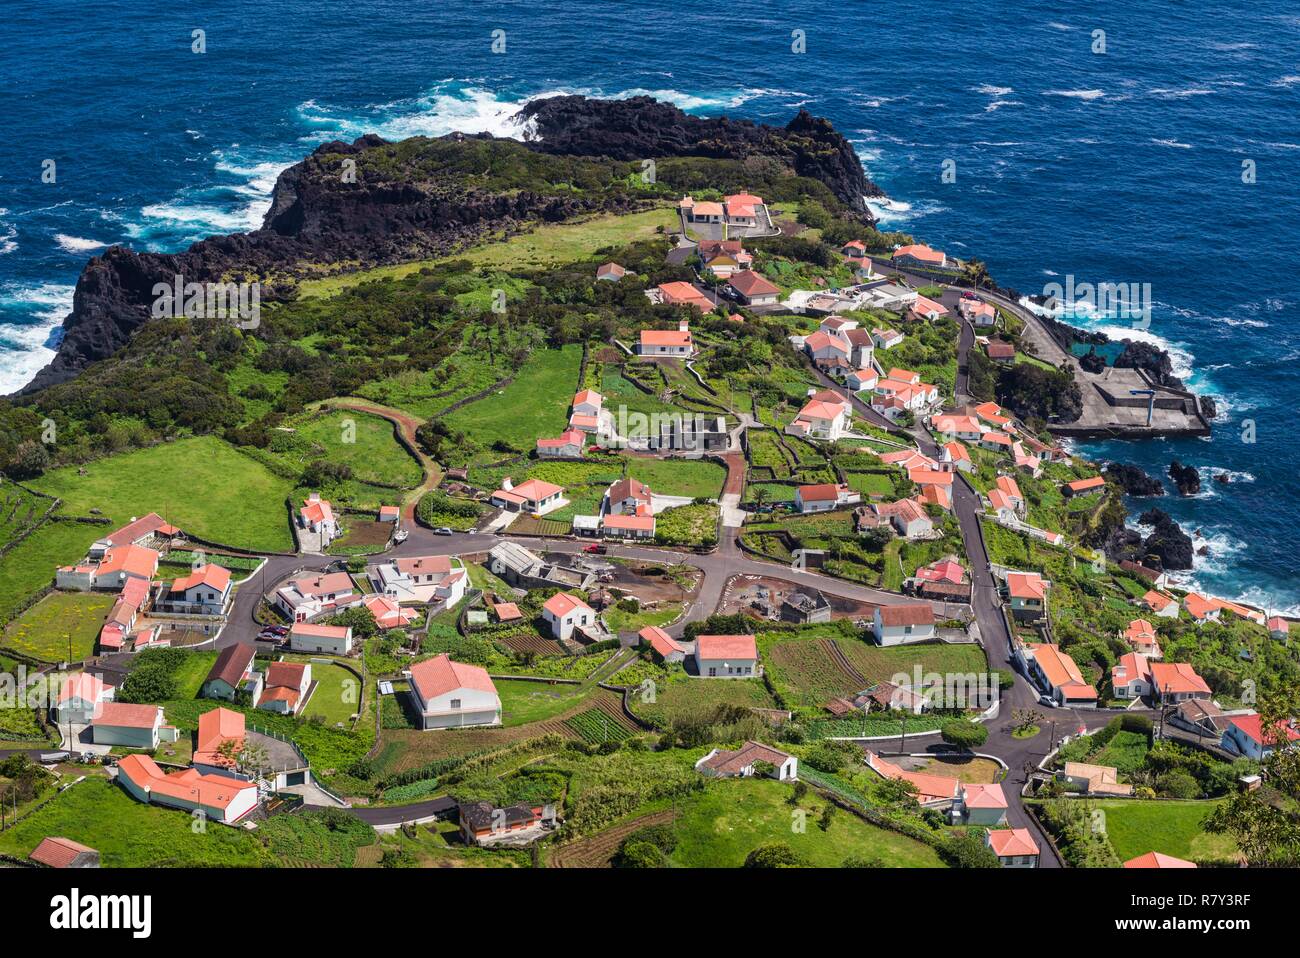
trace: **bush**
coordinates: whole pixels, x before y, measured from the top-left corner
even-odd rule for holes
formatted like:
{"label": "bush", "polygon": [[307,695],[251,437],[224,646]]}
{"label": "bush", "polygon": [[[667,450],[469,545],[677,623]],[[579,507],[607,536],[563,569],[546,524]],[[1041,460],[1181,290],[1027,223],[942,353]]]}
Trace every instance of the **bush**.
{"label": "bush", "polygon": [[787,843],[768,843],[760,846],[751,851],[746,857],[743,867],[748,868],[791,868],[808,867],[808,862],[794,851]]}
{"label": "bush", "polygon": [[978,833],[969,831],[952,837],[939,848],[939,855],[953,868],[1000,868],[1000,861],[990,848],[985,843]]}
{"label": "bush", "polygon": [[969,750],[982,745],[988,740],[988,730],[984,725],[966,719],[954,718],[944,722],[941,728],[941,736],[945,742],[953,746]]}
{"label": "bush", "polygon": [[805,755],[803,761],[816,770],[832,774],[839,772],[845,765],[860,761],[861,751],[850,742],[823,740],[814,745]]}

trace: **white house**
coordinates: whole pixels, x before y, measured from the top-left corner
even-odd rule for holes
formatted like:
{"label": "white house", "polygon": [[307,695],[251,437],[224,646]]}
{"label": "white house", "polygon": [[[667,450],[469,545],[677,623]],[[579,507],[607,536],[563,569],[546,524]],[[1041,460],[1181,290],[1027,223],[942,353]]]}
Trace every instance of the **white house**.
{"label": "white house", "polygon": [[879,380],[879,376],[873,368],[865,367],[848,374],[846,381],[847,386],[856,392],[874,389]]}
{"label": "white house", "polygon": [[88,724],[100,713],[104,704],[113,701],[115,689],[105,683],[96,675],[85,671],[66,678],[61,685],[57,700],[54,718],[58,723]]}
{"label": "white house", "polygon": [[120,746],[148,750],[157,749],[160,739],[160,730],[164,723],[164,713],[162,707],[153,705],[106,702],[100,706],[99,714],[91,720],[92,739],[95,744]]}
{"label": "white house", "polygon": [[461,559],[453,556],[420,556],[397,558],[370,569],[370,578],[377,591],[400,602],[440,603],[450,609],[463,598],[468,584],[468,574]]}
{"label": "white house", "polygon": [[320,575],[308,575],[291,580],[275,591],[275,603],[291,620],[300,622],[355,605],[360,601],[360,596],[350,576],[345,571]]}
{"label": "white house", "polygon": [[933,522],[924,507],[914,499],[904,499],[891,503],[873,504],[873,508],[877,515],[888,520],[900,536],[909,539],[914,539],[930,535],[933,530]]}
{"label": "white house", "polygon": [[755,766],[761,761],[773,767],[768,776],[783,781],[797,780],[798,762],[796,757],[764,744],[747,740],[739,750],[713,749],[695,763],[696,770],[708,777],[750,777],[756,773]]}
{"label": "white house", "polygon": [[883,646],[892,646],[934,639],[936,634],[934,608],[928,603],[905,603],[877,607],[874,614],[873,631],[877,642]]}
{"label": "white house", "polygon": [[252,644],[236,643],[221,650],[216,661],[207,675],[201,690],[201,697],[234,701],[240,688],[247,688],[252,692],[251,701],[255,702],[260,692],[260,674],[253,669],[256,650]]}
{"label": "white house", "polygon": [[425,730],[445,728],[500,725],[501,721],[501,703],[494,684],[484,668],[452,661],[447,653],[414,664],[410,670],[410,687]]}
{"label": "white house", "polygon": [[1221,741],[1223,747],[1249,758],[1259,761],[1271,754],[1279,741],[1285,740],[1287,747],[1293,747],[1300,738],[1300,733],[1294,720],[1280,724],[1266,743],[1261,718],[1256,712],[1248,714],[1229,716]]}
{"label": "white house", "polygon": [[225,775],[205,775],[193,768],[166,775],[150,757],[136,754],[127,756],[119,760],[117,780],[130,795],[147,804],[157,804],[192,812],[200,809],[208,819],[228,824],[234,824],[258,806],[258,787],[256,783]]}
{"label": "white house", "polygon": [[963,297],[959,302],[959,311],[963,317],[978,327],[993,327],[996,323],[998,314],[996,309],[992,304],[976,299]]}
{"label": "white house", "polygon": [[644,515],[651,510],[653,503],[653,494],[650,487],[629,475],[613,483],[607,490],[603,501],[604,513],[619,515]]}
{"label": "white house", "polygon": [[352,647],[352,631],[350,627],[312,624],[297,622],[290,627],[289,644],[292,651],[325,653],[343,656],[350,654]]}
{"label": "white house", "polygon": [[758,653],[755,635],[699,635],[696,641],[695,658],[698,676],[710,678],[741,678],[754,677],[758,672]]}
{"label": "white house", "polygon": [[808,401],[785,431],[791,435],[832,441],[842,438],[851,431],[852,415],[852,406],[844,397],[832,390],[810,391]]}
{"label": "white house", "polygon": [[851,489],[847,484],[826,483],[824,484],[803,485],[796,488],[795,503],[801,513],[828,511],[859,503],[862,496]]}
{"label": "white house", "polygon": [[891,329],[890,328],[873,328],[871,335],[876,348],[887,349],[892,348],[902,343],[905,337],[902,333]]}
{"label": "white house", "polygon": [[168,588],[160,594],[156,604],[161,612],[216,616],[224,613],[231,594],[232,584],[231,572],[220,565],[209,563],[196,569],[188,576],[174,580]]}
{"label": "white house", "polygon": [[780,289],[760,274],[752,270],[742,270],[732,273],[728,278],[726,286],[737,300],[748,306],[763,306],[776,304],[780,296]]}
{"label": "white house", "polygon": [[300,528],[319,537],[322,550],[338,536],[338,525],[333,512],[331,503],[320,496],[318,492],[311,492],[298,513],[298,523]]}
{"label": "white house", "polygon": [[[687,320],[680,320],[677,330],[640,330],[637,351],[640,356],[661,357],[690,358],[695,354],[695,348]],[[689,285],[687,284],[664,284],[668,285]]]}
{"label": "white house", "polygon": [[586,439],[586,435],[582,430],[571,428],[566,430],[558,438],[540,438],[536,440],[536,451],[539,458],[579,458],[583,455]]}
{"label": "white house", "polygon": [[263,692],[256,704],[257,708],[288,715],[295,715],[306,702],[312,683],[310,663],[288,662],[272,662],[266,670]]}
{"label": "white house", "polygon": [[1038,868],[1040,850],[1029,829],[1023,828],[991,829],[985,832],[985,842],[998,858],[1002,868]]}
{"label": "white house", "polygon": [[506,511],[543,515],[562,507],[565,503],[562,487],[541,480],[531,479],[515,486],[509,476],[502,480],[502,487],[493,494],[490,500],[491,504]]}
{"label": "white house", "polygon": [[559,592],[549,598],[543,606],[543,617],[549,626],[553,637],[562,640],[570,638],[576,629],[582,629],[593,625],[596,620],[596,613],[581,599],[566,592]]}

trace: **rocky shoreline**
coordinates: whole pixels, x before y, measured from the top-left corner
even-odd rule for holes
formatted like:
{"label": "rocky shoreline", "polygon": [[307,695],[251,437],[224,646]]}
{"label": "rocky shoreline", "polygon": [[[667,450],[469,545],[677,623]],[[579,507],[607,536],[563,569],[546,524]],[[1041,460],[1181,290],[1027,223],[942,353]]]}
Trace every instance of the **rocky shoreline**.
{"label": "rocky shoreline", "polygon": [[[27,395],[73,378],[84,368],[117,352],[149,318],[154,286],[182,276],[186,283],[224,282],[245,276],[260,277],[262,302],[292,295],[297,278],[338,268],[363,269],[451,253],[488,234],[506,234],[538,223],[555,222],[586,214],[630,211],[645,202],[623,192],[594,198],[569,192],[547,195],[527,188],[507,193],[472,190],[432,177],[420,178],[420,169],[363,164],[370,152],[391,144],[371,133],[350,143],[327,142],[280,175],[260,230],[208,238],[177,254],[141,253],[117,245],[88,261],[77,281],[72,311],[62,324],[62,337],[55,356],[17,395]],[[866,175],[850,143],[827,121],[802,110],[783,128],[723,117],[703,119],[647,97],[613,101],[566,95],[527,103],[519,117],[529,132],[525,142],[506,141],[537,154],[622,160],[686,157],[733,160],[760,173],[764,163],[820,182],[865,223],[874,224],[863,198],[882,192]],[[356,159],[356,175],[350,182],[340,175],[343,160]],[[451,134],[440,141],[495,140],[492,136]]]}

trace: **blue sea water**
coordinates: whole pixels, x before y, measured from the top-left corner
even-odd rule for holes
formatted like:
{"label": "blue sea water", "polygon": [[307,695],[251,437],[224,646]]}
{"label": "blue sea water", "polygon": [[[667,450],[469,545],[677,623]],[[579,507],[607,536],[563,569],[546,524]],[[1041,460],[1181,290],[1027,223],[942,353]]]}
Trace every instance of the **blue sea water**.
{"label": "blue sea water", "polygon": [[[390,138],[455,130],[517,134],[511,115],[528,98],[567,91],[616,97],[648,92],[694,113],[784,122],[801,106],[830,118],[852,141],[889,200],[874,204],[886,227],[907,230],[957,255],[982,257],[998,281],[1030,294],[1052,281],[1149,283],[1155,308],[1145,332],[1100,316],[1087,325],[1149,339],[1169,349],[1190,386],[1216,396],[1221,411],[1213,438],[1085,445],[1079,450],[1163,471],[1174,456],[1199,466],[1206,481],[1201,497],[1160,501],[1208,550],[1189,579],[1216,593],[1300,612],[1295,540],[1299,526],[1300,281],[1296,274],[1296,183],[1300,181],[1300,10],[1228,1],[1097,3],[1067,14],[1059,3],[936,4],[914,0],[882,5],[783,2],[778,11],[704,3],[550,2],[515,4],[462,0],[227,0],[189,3],[7,0],[0,22],[0,249],[0,393],[19,387],[48,359],[81,265],[108,243],[172,252],[203,236],[257,227],[278,171],[324,140],[375,131]],[[41,182],[44,160],[56,161],[57,182]],[[205,30],[206,53],[192,52],[192,31]],[[1245,160],[1255,163],[1256,183],[1242,182]],[[505,52],[492,52],[494,30],[504,30]],[[793,31],[804,31],[806,52],[793,52]],[[940,178],[946,160],[955,161],[955,183]],[[1232,476],[1226,487],[1208,480],[1218,470]],[[1106,52],[1093,52],[1101,29]]]}

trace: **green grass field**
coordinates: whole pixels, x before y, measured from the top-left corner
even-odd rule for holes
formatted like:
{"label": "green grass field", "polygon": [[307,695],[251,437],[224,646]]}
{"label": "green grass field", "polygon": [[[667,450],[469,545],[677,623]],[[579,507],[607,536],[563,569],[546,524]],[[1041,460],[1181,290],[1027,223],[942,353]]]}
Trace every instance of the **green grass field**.
{"label": "green grass field", "polygon": [[582,686],[563,684],[552,685],[536,682],[509,680],[496,680],[495,684],[502,704],[502,723],[506,726],[516,726],[544,720],[572,708],[586,693]]}
{"label": "green grass field", "polygon": [[[288,551],[294,547],[283,502],[293,485],[213,436],[200,436],[117,455],[85,465],[86,476],[79,476],[74,465],[50,471],[34,483],[41,490],[64,498],[63,512],[85,516],[94,507],[119,525],[153,510],[184,530],[221,543],[257,550]],[[105,531],[92,526],[86,544]]]}
{"label": "green grass field", "polygon": [[642,695],[633,696],[632,706],[638,715],[657,725],[665,725],[674,720],[692,717],[709,716],[719,705],[765,708],[775,708],[775,702],[760,679],[741,679],[722,681],[694,678],[679,671],[667,680],[656,683],[653,702],[645,701]]}
{"label": "green grass field", "polygon": [[83,557],[88,547],[104,530],[102,526],[79,523],[49,521],[45,523],[22,542],[0,559],[0,622],[6,621],[27,598],[53,581],[57,566],[71,564]]}
{"label": "green grass field", "polygon": [[798,806],[806,812],[803,831],[793,829],[795,809],[786,803],[793,786],[768,779],[744,778],[714,782],[701,794],[682,803],[674,828],[679,842],[671,857],[675,864],[686,867],[741,867],[748,853],[761,844],[783,842],[816,867],[838,867],[849,856],[875,857],[892,867],[943,867],[935,851],[925,844],[868,823],[839,808],[825,832],[816,823],[827,802],[811,793]]}
{"label": "green grass field", "polygon": [[633,458],[628,461],[627,474],[651,486],[651,491],[659,495],[715,498],[719,496],[726,477],[726,471],[722,466],[712,462],[701,460],[671,459],[649,459]]}
{"label": "green grass field", "polygon": [[485,244],[469,251],[435,260],[424,260],[303,282],[299,287],[302,297],[331,296],[343,289],[377,278],[398,278],[414,274],[430,264],[450,259],[467,259],[476,266],[510,268],[547,266],[582,259],[607,246],[624,244],[652,237],[660,226],[669,227],[679,222],[675,210],[667,207],[625,215],[612,214],[597,216],[583,222],[541,226],[531,232],[512,237],[505,242]]}
{"label": "green grass field", "polygon": [[291,468],[304,469],[313,461],[321,459],[350,467],[354,478],[360,481],[412,487],[418,485],[422,477],[419,465],[394,437],[392,424],[385,419],[349,410],[302,416],[285,424],[295,432],[278,432],[273,435],[271,450]]}
{"label": "green grass field", "polygon": [[560,350],[545,350],[535,353],[525,364],[508,387],[457,410],[443,419],[449,427],[473,437],[482,447],[474,458],[483,463],[503,458],[504,454],[489,447],[498,440],[507,443],[514,449],[525,452],[534,448],[537,437],[556,436],[566,427],[569,406],[574,396],[581,359],[581,349],[576,345],[569,345]]}
{"label": "green grass field", "polygon": [[5,646],[47,662],[78,661],[93,654],[96,641],[107,615],[116,601],[113,594],[101,592],[81,593],[51,593],[25,612],[4,631],[3,642]]}
{"label": "green grass field", "polygon": [[139,803],[110,781],[94,776],[70,788],[14,826],[0,833],[0,852],[24,859],[48,835],[64,836],[100,851],[103,867],[247,867],[267,864],[269,856],[253,833],[210,823],[202,834],[192,831],[192,818],[183,811]]}
{"label": "green grass field", "polygon": [[305,718],[320,717],[329,725],[340,723],[348,724],[352,715],[356,713],[360,700],[360,683],[353,673],[340,665],[322,662],[303,656],[291,656],[289,660],[312,662],[312,681],[318,684],[302,713]]}
{"label": "green grass field", "polygon": [[1212,801],[1170,801],[1104,800],[1095,803],[1095,807],[1104,812],[1106,833],[1118,857],[1124,861],[1151,851],[1156,851],[1188,860],[1233,860],[1237,853],[1235,841],[1228,835],[1210,834],[1203,831],[1203,823],[1218,805]]}

